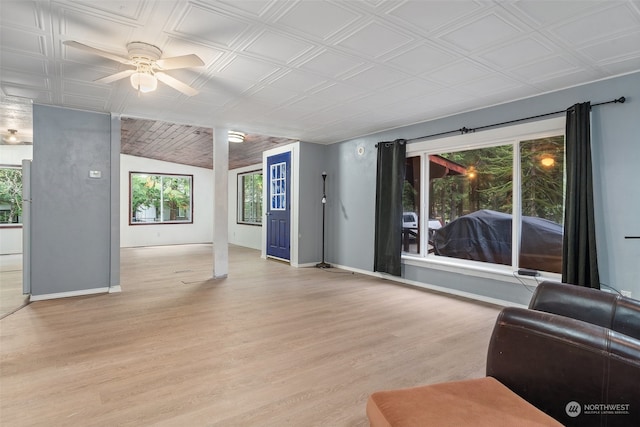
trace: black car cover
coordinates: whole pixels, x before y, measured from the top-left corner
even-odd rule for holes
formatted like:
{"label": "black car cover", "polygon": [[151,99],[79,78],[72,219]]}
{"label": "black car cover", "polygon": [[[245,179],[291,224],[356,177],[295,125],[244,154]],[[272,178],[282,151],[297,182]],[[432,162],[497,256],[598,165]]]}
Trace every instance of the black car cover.
{"label": "black car cover", "polygon": [[[512,215],[490,210],[480,210],[458,218],[440,229],[434,231],[433,241],[434,253],[438,255],[507,265],[511,265]],[[561,272],[563,229],[562,225],[542,218],[522,216],[522,237],[519,267],[550,272]]]}

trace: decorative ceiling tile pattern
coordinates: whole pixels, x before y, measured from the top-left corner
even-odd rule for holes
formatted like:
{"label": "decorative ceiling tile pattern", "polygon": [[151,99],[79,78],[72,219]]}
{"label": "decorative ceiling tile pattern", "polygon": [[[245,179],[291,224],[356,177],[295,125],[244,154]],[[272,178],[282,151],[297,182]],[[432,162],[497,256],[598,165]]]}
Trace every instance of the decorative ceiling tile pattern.
{"label": "decorative ceiling tile pattern", "polygon": [[[0,0],[0,88],[2,97],[26,98],[35,102],[116,113],[125,116],[207,128],[222,127],[257,134],[328,144],[388,129],[640,70],[640,2],[631,0],[510,0],[382,0],[360,1],[336,0],[180,0],[90,0]],[[70,39],[124,56],[127,42],[142,41],[161,47],[166,57],[195,53],[203,59],[205,67],[166,72],[199,90],[200,94],[189,97],[162,84],[157,91],[138,96],[126,79],[103,85],[93,80],[127,69],[125,65],[62,45]],[[8,129],[7,114],[2,114],[1,130]]]}

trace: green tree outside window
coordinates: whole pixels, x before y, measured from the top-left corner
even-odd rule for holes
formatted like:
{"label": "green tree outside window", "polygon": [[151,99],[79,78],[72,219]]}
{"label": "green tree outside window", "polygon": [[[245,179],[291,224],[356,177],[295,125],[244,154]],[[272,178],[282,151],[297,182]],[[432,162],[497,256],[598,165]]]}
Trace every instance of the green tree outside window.
{"label": "green tree outside window", "polygon": [[130,176],[131,200],[131,224],[192,222],[191,208],[192,204],[192,185],[193,179],[191,175],[169,175],[151,174],[132,172]]}
{"label": "green tree outside window", "polygon": [[0,224],[20,224],[22,215],[22,169],[13,167],[2,167],[0,170]]}

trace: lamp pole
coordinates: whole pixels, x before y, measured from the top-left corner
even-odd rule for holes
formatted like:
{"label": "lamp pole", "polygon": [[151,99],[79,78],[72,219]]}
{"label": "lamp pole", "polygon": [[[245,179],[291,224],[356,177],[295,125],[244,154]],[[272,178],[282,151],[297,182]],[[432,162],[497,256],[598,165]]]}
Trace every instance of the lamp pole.
{"label": "lamp pole", "polygon": [[323,184],[322,208],[322,262],[315,265],[318,268],[329,268],[332,266],[325,262],[325,216],[326,200],[327,202],[326,195],[326,180],[327,174],[325,170],[322,174]]}

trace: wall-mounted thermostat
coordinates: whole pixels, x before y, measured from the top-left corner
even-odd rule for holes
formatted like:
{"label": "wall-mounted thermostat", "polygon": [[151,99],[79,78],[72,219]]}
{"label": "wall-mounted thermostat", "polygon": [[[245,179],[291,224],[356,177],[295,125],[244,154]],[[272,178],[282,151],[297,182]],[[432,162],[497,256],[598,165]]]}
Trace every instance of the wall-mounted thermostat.
{"label": "wall-mounted thermostat", "polygon": [[102,177],[101,171],[97,170],[90,170],[89,173],[89,177],[91,178],[98,179]]}
{"label": "wall-mounted thermostat", "polygon": [[357,147],[357,154],[360,156],[364,155],[365,151],[365,147],[361,145]]}

